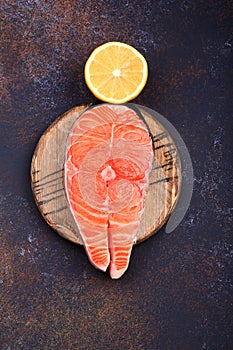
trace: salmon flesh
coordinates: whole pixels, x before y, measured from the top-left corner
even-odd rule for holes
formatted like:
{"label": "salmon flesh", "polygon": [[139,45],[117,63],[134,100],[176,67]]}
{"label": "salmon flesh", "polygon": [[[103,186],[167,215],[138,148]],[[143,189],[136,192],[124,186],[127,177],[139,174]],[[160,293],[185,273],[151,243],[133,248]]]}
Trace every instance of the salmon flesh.
{"label": "salmon flesh", "polygon": [[109,268],[111,278],[120,278],[127,269],[129,263],[132,247],[136,240],[136,235],[144,207],[145,198],[148,187],[153,158],[153,150],[152,141],[146,124],[135,110],[123,105],[117,105],[103,104],[86,110],[76,121],[73,126],[68,138],[65,166],[65,188],[70,207],[78,227],[90,262],[97,268],[105,272]]}

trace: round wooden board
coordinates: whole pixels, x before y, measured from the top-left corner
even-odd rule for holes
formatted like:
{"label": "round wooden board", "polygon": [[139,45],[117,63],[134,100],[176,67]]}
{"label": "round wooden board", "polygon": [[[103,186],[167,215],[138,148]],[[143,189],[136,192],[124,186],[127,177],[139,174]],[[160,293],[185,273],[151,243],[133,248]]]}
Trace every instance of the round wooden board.
{"label": "round wooden board", "polygon": [[[64,187],[64,162],[66,150],[66,144],[68,135],[74,122],[79,116],[89,106],[79,106],[73,108],[57,119],[44,133],[40,139],[33,155],[31,167],[31,180],[33,193],[38,207],[41,213],[49,225],[63,237],[77,244],[83,244],[78,228],[69,208]],[[174,208],[178,198],[181,186],[181,165],[177,149],[170,135],[165,129],[148,111],[137,105],[146,122],[148,125],[153,136],[154,148],[154,161],[150,179],[149,189],[146,197],[145,208],[136,239],[136,244],[146,239],[158,230],[167,220]]]}

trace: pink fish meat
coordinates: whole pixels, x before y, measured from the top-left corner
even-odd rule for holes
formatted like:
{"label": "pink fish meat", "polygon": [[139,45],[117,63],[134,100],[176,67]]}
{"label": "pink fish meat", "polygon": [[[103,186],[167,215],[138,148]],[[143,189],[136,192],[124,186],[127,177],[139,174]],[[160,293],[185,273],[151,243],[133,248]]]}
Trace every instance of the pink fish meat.
{"label": "pink fish meat", "polygon": [[153,157],[152,141],[145,123],[133,109],[123,105],[116,105],[104,104],[86,110],[75,122],[69,135],[65,165],[65,189],[72,213],[78,226],[89,259],[94,266],[104,272],[109,268],[111,278],[119,278],[126,270],[129,263],[132,247],[135,242],[137,232],[144,207],[144,203],[149,181],[149,176],[152,165]]}

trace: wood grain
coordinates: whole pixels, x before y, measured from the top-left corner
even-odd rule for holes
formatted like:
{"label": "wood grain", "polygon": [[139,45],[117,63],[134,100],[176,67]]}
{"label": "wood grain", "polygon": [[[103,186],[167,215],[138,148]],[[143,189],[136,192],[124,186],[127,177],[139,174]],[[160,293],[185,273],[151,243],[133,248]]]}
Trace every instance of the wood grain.
{"label": "wood grain", "polygon": [[[66,148],[66,143],[69,132],[74,122],[79,116],[89,106],[78,106],[70,110],[56,120],[43,134],[38,143],[33,156],[31,166],[31,179],[32,189],[36,203],[41,213],[49,225],[63,237],[77,244],[83,244],[78,228],[69,208],[64,187],[64,163]],[[136,244],[148,238],[160,228],[166,221],[173,210],[179,195],[181,184],[181,168],[179,156],[175,145],[171,137],[161,124],[151,115],[143,109],[139,109],[148,125],[153,136],[154,150],[154,161],[152,171],[150,177],[150,184],[145,203],[145,209],[137,235]]]}

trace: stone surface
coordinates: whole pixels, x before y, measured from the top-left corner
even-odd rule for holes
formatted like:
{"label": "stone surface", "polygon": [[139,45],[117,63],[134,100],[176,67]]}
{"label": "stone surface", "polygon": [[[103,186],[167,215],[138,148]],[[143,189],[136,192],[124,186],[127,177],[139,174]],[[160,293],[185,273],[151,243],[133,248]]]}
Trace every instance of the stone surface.
{"label": "stone surface", "polygon": [[[1,228],[0,262],[1,323],[0,328],[1,350],[88,349],[135,349],[139,350],[170,349],[174,350],[219,349],[230,350],[232,346],[232,222],[230,181],[232,173],[231,147],[232,139],[232,73],[231,66],[232,54],[231,21],[232,8],[230,1],[198,0],[136,1],[47,1],[29,0],[25,1],[3,0],[2,70],[1,160]],[[110,40],[124,41],[136,47],[149,62],[149,80],[144,90],[134,102],[155,109],[171,121],[183,138],[190,152],[194,169],[194,192],[190,207],[182,223],[169,235],[162,228],[155,236],[134,248],[129,270],[120,280],[112,281],[108,275],[97,271],[88,262],[82,247],[76,246],[61,238],[44,222],[34,202],[30,187],[29,169],[34,148],[42,132],[60,115],[71,107],[96,101],[85,85],[83,77],[84,64],[94,47]]]}

